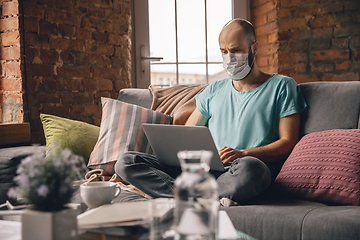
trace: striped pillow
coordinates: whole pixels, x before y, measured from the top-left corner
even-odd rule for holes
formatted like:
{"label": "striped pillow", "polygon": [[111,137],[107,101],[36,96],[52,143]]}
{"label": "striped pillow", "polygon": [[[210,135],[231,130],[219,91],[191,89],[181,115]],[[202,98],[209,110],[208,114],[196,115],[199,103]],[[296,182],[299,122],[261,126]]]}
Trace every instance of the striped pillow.
{"label": "striped pillow", "polygon": [[114,174],[114,165],[121,154],[128,151],[135,151],[153,154],[153,151],[146,137],[142,128],[142,123],[147,123],[170,124],[172,120],[171,116],[135,105],[108,98],[101,98],[102,104],[102,116],[100,128],[100,133],[96,144],[90,156],[88,167],[92,169],[103,169],[109,174]]}

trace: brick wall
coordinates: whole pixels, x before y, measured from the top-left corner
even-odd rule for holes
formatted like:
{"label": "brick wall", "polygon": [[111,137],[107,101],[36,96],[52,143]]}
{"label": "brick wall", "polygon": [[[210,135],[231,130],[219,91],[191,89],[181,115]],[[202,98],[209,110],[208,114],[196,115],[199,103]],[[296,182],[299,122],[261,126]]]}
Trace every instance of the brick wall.
{"label": "brick wall", "polygon": [[19,5],[17,0],[7,1],[2,0],[0,3],[1,4],[0,33],[1,37],[0,50],[0,62],[1,66],[0,71],[0,123],[19,123],[23,122],[23,86],[24,84],[21,72],[20,43],[19,22]]}
{"label": "brick wall", "polygon": [[278,29],[277,14],[276,5],[277,1],[269,0],[250,0],[251,14],[251,21],[255,29],[256,38],[260,45],[260,49],[256,56],[257,65],[259,66],[259,69],[265,72],[270,73],[278,72],[278,50],[279,46],[278,37]]}
{"label": "brick wall", "polygon": [[44,142],[42,126],[39,117],[40,112],[100,125],[101,116],[101,97],[117,98],[119,90],[126,87],[131,87],[130,66],[131,59],[130,54],[131,43],[130,4],[129,0],[89,0],[85,1],[79,0],[23,0],[24,33],[25,70],[27,85],[27,103],[25,107],[25,118],[30,118],[33,142]]}
{"label": "brick wall", "polygon": [[[251,6],[252,19],[258,40],[262,46],[257,58],[257,62],[261,69],[267,72],[277,72],[291,76],[299,83],[313,81],[333,81],[360,80],[360,1],[352,0],[340,0],[336,1],[320,0],[279,0],[275,1],[261,0],[253,0]],[[272,17],[275,13],[276,17]]]}

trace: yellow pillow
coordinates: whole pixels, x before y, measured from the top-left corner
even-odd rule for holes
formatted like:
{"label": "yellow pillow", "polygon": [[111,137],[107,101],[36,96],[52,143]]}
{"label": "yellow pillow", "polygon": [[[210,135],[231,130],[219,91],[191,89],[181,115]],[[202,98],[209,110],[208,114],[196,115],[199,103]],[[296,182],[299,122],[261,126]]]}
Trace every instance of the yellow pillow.
{"label": "yellow pillow", "polygon": [[99,135],[100,127],[83,122],[46,114],[40,114],[40,118],[43,126],[46,142],[46,153],[48,154],[50,147],[58,141],[61,142],[61,146],[64,148],[67,147],[75,154],[82,156],[87,164],[88,160],[93,149],[97,141]]}

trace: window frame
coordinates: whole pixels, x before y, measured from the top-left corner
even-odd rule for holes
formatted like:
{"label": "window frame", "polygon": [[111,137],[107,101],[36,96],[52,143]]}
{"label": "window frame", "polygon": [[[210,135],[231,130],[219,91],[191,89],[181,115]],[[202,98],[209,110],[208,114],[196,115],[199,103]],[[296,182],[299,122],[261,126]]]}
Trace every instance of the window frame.
{"label": "window frame", "polygon": [[[149,35],[149,21],[148,4],[148,0],[131,0],[132,20],[132,32],[131,61],[132,65],[131,72],[131,80],[133,88],[147,88],[150,84],[150,63],[151,59],[143,59],[141,58],[150,56]],[[232,18],[241,18],[245,19],[250,20],[250,0],[232,0]],[[207,56],[205,62],[197,62],[194,64],[206,64],[207,69],[209,64],[213,64],[216,62],[209,62]],[[181,62],[176,61],[175,63],[177,68]],[[177,70],[177,79],[179,79],[179,73]],[[186,64],[190,64],[187,61]]]}

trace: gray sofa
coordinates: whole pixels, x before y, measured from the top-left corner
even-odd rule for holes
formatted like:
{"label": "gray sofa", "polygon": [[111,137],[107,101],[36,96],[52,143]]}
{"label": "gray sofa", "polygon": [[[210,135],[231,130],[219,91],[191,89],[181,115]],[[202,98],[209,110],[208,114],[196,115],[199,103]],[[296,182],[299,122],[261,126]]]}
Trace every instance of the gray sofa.
{"label": "gray sofa", "polygon": [[[307,200],[283,198],[273,195],[276,193],[270,189],[266,195],[250,204],[246,205],[224,208],[227,212],[234,224],[235,228],[259,240],[319,240],[360,239],[360,206],[326,204]],[[314,132],[335,129],[353,129],[360,128],[360,82],[317,82],[300,84],[300,87],[309,107],[302,115],[301,127],[300,131],[302,136]],[[151,92],[147,89],[124,89],[120,91],[118,99],[119,100],[149,108],[151,107],[152,97]],[[124,192],[119,200],[145,200],[140,196],[134,196],[134,194]]]}
{"label": "gray sofa", "polygon": [[[257,239],[276,240],[298,240],[360,239],[360,206],[328,204],[300,199],[290,199],[277,196],[270,189],[266,195],[250,204],[225,208],[234,224],[235,228]],[[299,84],[309,107],[302,115],[301,130],[301,135],[332,129],[353,129],[360,128],[360,82],[318,82]],[[17,165],[21,159],[33,152],[32,146],[19,146],[15,147],[0,147],[0,204],[7,199],[6,192],[13,183],[12,179],[15,175]],[[118,100],[150,108],[152,101],[151,91],[147,89],[124,89],[119,92]],[[139,195],[123,190],[115,201],[141,201],[148,200]],[[82,201],[78,198],[73,201]]]}

